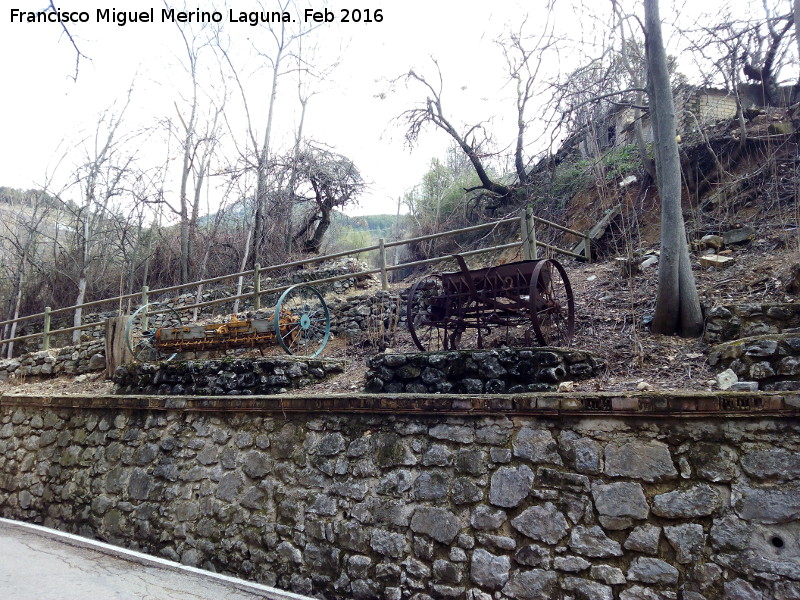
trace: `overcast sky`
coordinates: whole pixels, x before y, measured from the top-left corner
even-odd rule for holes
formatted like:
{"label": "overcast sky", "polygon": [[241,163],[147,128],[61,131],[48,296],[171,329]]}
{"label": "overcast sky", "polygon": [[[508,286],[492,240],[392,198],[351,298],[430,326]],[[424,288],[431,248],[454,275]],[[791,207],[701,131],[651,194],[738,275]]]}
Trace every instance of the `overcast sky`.
{"label": "overcast sky", "polygon": [[[371,187],[354,213],[394,213],[398,196],[419,182],[433,156],[442,157],[450,139],[432,128],[412,151],[405,147],[402,128],[393,118],[424,96],[421,88],[391,87],[389,82],[412,68],[433,78],[432,57],[438,60],[446,83],[444,101],[455,122],[472,124],[490,118],[489,128],[500,147],[512,143],[515,112],[512,86],[508,85],[503,56],[495,41],[510,25],[517,28],[527,15],[527,32],[534,32],[543,20],[545,0],[368,0],[311,0],[300,9],[331,10],[335,23],[322,23],[314,33],[319,66],[338,61],[339,66],[313,88],[317,94],[310,100],[304,134],[353,159]],[[175,139],[169,149],[163,135],[151,132],[167,119],[177,120],[176,104],[185,112],[189,86],[177,27],[160,19],[163,3],[156,0],[75,0],[59,5],[61,10],[86,11],[90,21],[69,26],[82,54],[77,80],[73,80],[76,54],[59,23],[11,23],[12,9],[31,11],[45,6],[47,0],[13,0],[0,10],[0,51],[3,55],[0,132],[0,185],[22,188],[40,187],[51,177],[53,190],[64,184],[79,157],[80,142],[94,132],[99,114],[116,103],[117,109],[133,84],[126,124],[127,131],[152,131],[136,139],[139,166],[163,164],[168,153],[179,155]],[[264,61],[253,56],[252,47],[270,50],[266,30],[243,23],[231,23],[221,0],[199,0],[193,5],[202,10],[220,9],[234,60],[242,73],[257,135],[263,136],[270,79]],[[289,77],[280,81],[273,148],[278,151],[290,148],[297,121],[296,85]],[[224,108],[229,126],[222,149],[231,161],[247,138],[242,100],[231,80],[227,81],[229,96]],[[560,25],[585,44],[604,32],[604,27],[593,26],[569,0],[557,3]],[[121,11],[154,9],[155,22],[119,24],[97,22],[97,11],[112,6]],[[204,93],[214,96],[222,87],[214,53],[203,53]],[[381,9],[382,22],[342,23],[343,9]],[[578,57],[563,54],[547,68],[567,72]],[[260,10],[258,0],[234,0],[235,12]],[[172,173],[167,192],[175,194],[178,170]],[[662,2],[662,14],[676,13],[671,2]],[[277,8],[278,0],[262,0],[267,10]]]}
{"label": "overcast sky", "polygon": [[[503,88],[503,59],[494,42],[507,23],[517,20],[524,11],[516,1],[484,2],[403,0],[362,2],[318,1],[307,6],[321,11],[327,7],[340,22],[344,9],[366,7],[382,9],[383,22],[322,24],[318,30],[320,64],[341,58],[329,78],[315,86],[319,91],[309,102],[305,134],[331,146],[354,161],[371,187],[356,213],[395,212],[397,197],[418,182],[432,156],[441,156],[449,141],[442,133],[431,131],[412,152],[404,146],[403,130],[392,120],[422,92],[401,86],[385,96],[390,80],[413,68],[431,73],[431,56],[439,60],[451,94],[445,97],[454,112],[465,119],[486,118],[504,110],[500,102],[510,91]],[[85,59],[81,60],[77,81],[73,81],[76,54],[58,23],[11,23],[11,7],[35,11],[46,3],[42,0],[17,0],[0,12],[0,51],[4,57],[0,157],[0,185],[29,189],[43,185],[49,174],[57,183],[68,176],[74,157],[64,153],[93,131],[99,114],[117,101],[118,107],[133,82],[133,93],[127,121],[131,129],[151,126],[176,115],[174,104],[189,92],[176,25],[160,22],[161,3],[152,0],[122,1],[110,5],[104,0],[76,0],[60,5],[61,10],[88,11],[91,21],[69,27]],[[256,71],[252,57],[244,58],[252,42],[263,43],[264,30],[244,24],[228,24],[228,12],[223,10],[225,26],[250,85],[251,103],[260,98],[266,103],[269,81],[266,71]],[[296,123],[296,90],[288,78],[279,88],[280,102],[275,117],[278,145],[288,146]],[[121,10],[155,9],[156,23],[98,24],[96,10],[111,6]],[[243,124],[241,98],[232,91],[225,107],[232,124]],[[164,161],[159,148],[141,140],[149,156],[138,160]],[[259,10],[257,2],[233,1],[236,10]],[[264,108],[253,118],[258,131],[262,133],[267,114]],[[214,8],[210,0],[200,0],[196,5],[202,10]],[[244,128],[227,134],[244,138]],[[526,2],[526,10],[536,9],[537,2]]]}

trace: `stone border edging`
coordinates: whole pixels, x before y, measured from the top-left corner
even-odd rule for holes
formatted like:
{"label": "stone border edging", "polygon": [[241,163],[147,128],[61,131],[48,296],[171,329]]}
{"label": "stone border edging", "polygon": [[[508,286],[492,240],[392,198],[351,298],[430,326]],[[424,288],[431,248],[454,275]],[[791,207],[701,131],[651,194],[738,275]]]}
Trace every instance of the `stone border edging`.
{"label": "stone border edging", "polygon": [[446,350],[429,352],[376,354],[367,360],[365,392],[381,394],[411,393],[416,394],[520,394],[555,391],[559,382],[585,379],[597,376],[605,367],[605,362],[590,352],[577,349],[544,346],[519,348]]}
{"label": "stone border edging", "polygon": [[52,395],[8,394],[0,396],[0,406],[33,406],[57,409],[109,409],[202,412],[296,413],[307,412],[418,414],[584,416],[608,416],[657,417],[723,415],[734,417],[759,416],[800,416],[800,393],[726,392],[588,392],[584,393],[548,393],[519,395],[357,394],[332,394],[321,397],[309,394],[265,396],[186,396]]}

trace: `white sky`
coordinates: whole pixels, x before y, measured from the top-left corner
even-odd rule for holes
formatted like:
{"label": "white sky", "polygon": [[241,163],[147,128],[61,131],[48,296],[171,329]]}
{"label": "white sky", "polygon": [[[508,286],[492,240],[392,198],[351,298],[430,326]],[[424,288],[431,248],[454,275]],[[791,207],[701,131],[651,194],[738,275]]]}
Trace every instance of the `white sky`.
{"label": "white sky", "polygon": [[[422,94],[401,88],[383,100],[375,96],[389,88],[387,81],[413,68],[430,72],[430,56],[438,58],[448,86],[456,92],[445,96],[455,115],[488,117],[498,112],[497,97],[504,95],[502,55],[493,43],[507,21],[517,19],[523,12],[518,2],[507,0],[492,3],[449,0],[403,0],[359,2],[337,0],[326,3],[334,13],[360,5],[383,9],[383,23],[325,24],[318,29],[323,60],[342,55],[340,65],[309,102],[305,134],[327,144],[353,160],[371,186],[355,213],[395,212],[397,197],[417,183],[433,156],[441,156],[450,140],[442,133],[430,131],[419,148],[409,151],[404,145],[402,129],[391,120]],[[73,81],[75,52],[57,23],[10,23],[10,9],[39,10],[44,0],[16,0],[0,9],[0,49],[3,59],[0,134],[0,185],[25,188],[42,186],[50,173],[59,181],[68,176],[73,158],[69,156],[56,168],[65,151],[93,129],[99,113],[121,99],[135,79],[128,126],[150,126],[165,118],[176,118],[174,103],[188,92],[187,75],[180,65],[181,42],[174,24],[158,22],[162,4],[153,0],[119,1],[111,5],[104,0],[76,0],[60,5],[62,10],[89,10],[92,22],[70,26],[81,51],[90,59],[81,61],[77,82]],[[278,145],[289,148],[295,123],[296,89],[287,78],[279,90],[280,101],[275,118]],[[155,8],[156,22],[120,25],[95,22],[95,10],[112,6],[122,11]],[[251,37],[268,35],[262,30],[242,23],[226,26],[243,58]],[[249,75],[251,102],[268,96],[269,79],[265,71]],[[231,122],[243,123],[240,96],[233,92],[225,108]],[[163,162],[164,148],[148,146],[145,161]],[[233,1],[237,11],[259,9],[255,1]],[[259,134],[264,131],[266,108],[253,117]],[[211,10],[211,0],[198,0],[200,10]],[[324,9],[324,1],[308,3],[311,8]],[[538,2],[527,2],[525,10],[534,11]],[[266,0],[265,7],[271,8],[278,3]]]}
{"label": "white sky", "polygon": [[[546,0],[314,0],[300,6],[321,10],[327,6],[338,18],[343,8],[371,7],[383,10],[382,23],[323,24],[316,32],[323,63],[340,58],[340,65],[310,101],[304,134],[351,158],[371,187],[352,214],[394,213],[398,196],[418,183],[433,156],[442,157],[450,139],[442,132],[431,129],[412,152],[405,147],[402,128],[392,119],[424,96],[421,89],[400,87],[383,98],[376,97],[389,89],[388,81],[412,69],[433,77],[431,56],[438,60],[446,82],[444,101],[454,120],[472,124],[491,117],[492,134],[501,145],[513,142],[514,89],[506,84],[505,62],[495,42],[509,23],[518,26],[527,13],[529,30],[534,31],[543,15]],[[40,187],[50,174],[57,190],[67,178],[77,157],[64,152],[93,131],[99,114],[124,96],[135,79],[132,101],[126,123],[130,129],[152,127],[167,118],[176,120],[175,104],[188,94],[188,76],[180,63],[182,48],[176,25],[159,22],[163,3],[157,0],[72,0],[59,6],[63,10],[89,10],[90,23],[69,26],[83,54],[77,81],[73,81],[76,54],[58,23],[10,23],[11,8],[39,11],[47,0],[12,0],[0,9],[0,50],[2,54],[0,104],[0,185],[22,188]],[[244,73],[257,135],[263,137],[270,80],[267,69],[257,70],[249,49],[254,44],[266,48],[267,31],[243,23],[227,25],[235,59]],[[280,82],[273,149],[290,149],[296,122],[296,87],[288,77]],[[96,9],[114,6],[118,11],[155,9],[156,23],[130,23],[124,26],[95,22]],[[602,32],[602,27],[580,29],[581,15],[565,3],[558,3],[561,24],[587,43]],[[226,104],[226,115],[240,146],[245,142],[244,116],[240,97],[230,82],[231,95]],[[138,159],[141,166],[163,164],[167,151],[166,143],[155,134],[147,142],[141,139]],[[228,0],[237,10],[260,10],[257,0]],[[576,56],[563,56],[551,68],[564,72]],[[192,7],[210,11],[221,1],[199,0]],[[230,134],[223,149],[228,157],[237,155]],[[178,185],[176,168],[170,177],[168,193],[175,194]],[[672,3],[662,0],[662,16],[673,12]],[[277,9],[278,0],[262,0],[267,9]],[[216,64],[214,55],[206,52],[206,68]],[[220,84],[219,76],[206,81],[205,88]],[[173,140],[171,154],[176,158],[179,149]]]}

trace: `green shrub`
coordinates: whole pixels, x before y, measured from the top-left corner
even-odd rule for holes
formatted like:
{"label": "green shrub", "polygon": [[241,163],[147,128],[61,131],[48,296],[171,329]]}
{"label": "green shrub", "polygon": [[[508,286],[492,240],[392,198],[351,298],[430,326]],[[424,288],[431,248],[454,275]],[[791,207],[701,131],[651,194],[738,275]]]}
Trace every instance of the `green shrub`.
{"label": "green shrub", "polygon": [[602,162],[605,168],[607,181],[613,181],[638,172],[641,166],[641,162],[637,146],[633,144],[629,144],[611,150],[603,155]]}

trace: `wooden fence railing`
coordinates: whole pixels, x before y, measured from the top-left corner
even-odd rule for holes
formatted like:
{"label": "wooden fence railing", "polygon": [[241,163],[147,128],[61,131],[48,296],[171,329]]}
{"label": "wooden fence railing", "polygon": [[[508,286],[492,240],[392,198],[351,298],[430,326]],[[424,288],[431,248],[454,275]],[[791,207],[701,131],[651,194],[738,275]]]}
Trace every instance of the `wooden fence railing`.
{"label": "wooden fence railing", "polygon": [[[254,291],[223,298],[176,307],[176,310],[197,310],[204,307],[252,298],[254,310],[260,310],[262,295],[276,294],[288,289],[289,285],[262,289],[261,278],[263,274],[282,269],[313,264],[338,258],[374,251],[378,251],[377,268],[304,282],[305,285],[331,282],[374,274],[380,274],[382,289],[388,289],[388,273],[397,270],[434,264],[451,259],[450,255],[391,265],[387,263],[387,249],[434,239],[494,228],[500,225],[519,222],[521,241],[464,252],[463,257],[521,247],[523,259],[529,260],[538,258],[538,248],[545,248],[556,253],[591,262],[591,245],[587,233],[579,232],[538,217],[533,216],[529,207],[518,217],[511,217],[464,228],[401,240],[386,242],[382,237],[376,244],[351,250],[264,267],[257,264],[254,269],[183,284],[151,290],[146,286],[139,292],[88,302],[81,305],[54,309],[48,307],[42,312],[0,322],[0,327],[37,319],[43,319],[43,332],[1,339],[3,350],[7,348],[9,357],[12,350],[6,345],[42,337],[42,349],[49,350],[52,336],[105,326],[103,322],[92,323],[54,330],[51,325],[53,315],[75,311],[103,305],[117,304],[118,315],[124,313],[123,304],[134,299],[145,305],[150,297],[188,289],[200,289],[207,284],[252,277]],[[584,241],[584,254],[579,254],[536,240],[535,224],[541,224],[578,237]]]}

